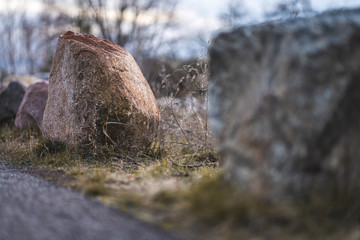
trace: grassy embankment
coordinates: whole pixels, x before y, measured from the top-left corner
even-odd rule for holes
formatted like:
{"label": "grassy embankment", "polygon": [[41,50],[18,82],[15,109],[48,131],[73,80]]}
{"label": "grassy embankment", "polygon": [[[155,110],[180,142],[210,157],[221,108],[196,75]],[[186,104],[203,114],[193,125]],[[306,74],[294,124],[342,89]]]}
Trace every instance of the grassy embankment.
{"label": "grassy embankment", "polygon": [[194,153],[187,144],[181,144],[179,148],[163,149],[161,155],[154,154],[150,156],[142,153],[137,156],[132,156],[116,151],[111,147],[107,146],[96,149],[85,147],[69,149],[64,144],[44,140],[38,128],[21,132],[8,125],[0,129],[0,158],[12,164],[22,166],[25,172],[43,177],[58,184],[81,192],[104,203],[128,212],[139,218],[156,224],[164,228],[195,239],[336,239],[348,237],[344,239],[358,239],[360,233],[353,230],[358,219],[359,205],[341,195],[316,196],[309,201],[296,203],[275,203],[255,195],[243,194],[223,179],[216,153],[210,148],[197,148]]}

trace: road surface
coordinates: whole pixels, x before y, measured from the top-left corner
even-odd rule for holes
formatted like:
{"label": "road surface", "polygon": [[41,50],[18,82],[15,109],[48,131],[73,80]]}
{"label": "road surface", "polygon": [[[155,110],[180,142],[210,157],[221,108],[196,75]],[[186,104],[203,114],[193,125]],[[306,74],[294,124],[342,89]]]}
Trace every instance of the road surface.
{"label": "road surface", "polygon": [[7,240],[98,240],[172,240],[177,238],[151,225],[131,217],[120,211],[107,207],[96,201],[87,198],[81,194],[55,185],[40,178],[23,173],[19,168],[5,164],[0,161],[0,240]]}

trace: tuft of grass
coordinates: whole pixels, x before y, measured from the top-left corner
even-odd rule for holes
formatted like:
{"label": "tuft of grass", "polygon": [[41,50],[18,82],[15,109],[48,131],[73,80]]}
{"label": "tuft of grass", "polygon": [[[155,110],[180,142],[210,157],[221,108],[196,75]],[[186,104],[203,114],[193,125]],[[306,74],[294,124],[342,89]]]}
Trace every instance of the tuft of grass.
{"label": "tuft of grass", "polygon": [[89,183],[84,190],[85,195],[92,197],[94,197],[103,196],[108,194],[108,189],[103,185],[105,184],[99,183]]}
{"label": "tuft of grass", "polygon": [[33,138],[40,138],[41,136],[41,132],[39,128],[35,127],[29,128],[23,131],[21,131],[15,128],[13,123],[7,123],[1,126],[0,127],[0,142],[4,143],[8,143],[15,140],[24,143],[32,139]]}
{"label": "tuft of grass", "polygon": [[49,155],[50,154],[54,154],[62,152],[65,152],[67,149],[65,143],[58,141],[40,138],[40,140],[34,150],[35,154],[40,157],[42,157],[43,154]]}
{"label": "tuft of grass", "polygon": [[84,192],[85,195],[92,197],[96,197],[105,196],[109,194],[110,190],[105,186],[107,173],[106,172],[99,169],[95,169],[92,173],[84,175],[79,179],[82,183],[78,185],[81,189],[80,190]]}
{"label": "tuft of grass", "polygon": [[160,191],[152,197],[152,201],[156,203],[161,207],[162,207],[166,208],[175,204],[180,200],[180,197],[178,193],[176,192],[164,191]]}

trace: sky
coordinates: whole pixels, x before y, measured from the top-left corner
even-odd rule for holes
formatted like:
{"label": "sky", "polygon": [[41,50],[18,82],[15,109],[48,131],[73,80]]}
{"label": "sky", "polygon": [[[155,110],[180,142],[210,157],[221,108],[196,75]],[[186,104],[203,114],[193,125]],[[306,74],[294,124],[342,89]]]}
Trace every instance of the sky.
{"label": "sky", "polygon": [[[216,31],[220,26],[218,15],[226,10],[226,0],[180,0],[178,7],[178,16],[183,22],[185,27],[195,29],[211,32]],[[281,2],[281,0],[242,0],[245,10],[249,17],[249,20],[253,22],[261,22],[262,20],[264,11],[271,11],[277,3]],[[360,0],[311,0],[311,4],[314,10],[320,12],[331,9],[340,8],[349,8],[360,7]]]}
{"label": "sky", "polygon": [[[207,32],[211,33],[219,29],[221,25],[218,18],[219,14],[225,11],[227,0],[178,0],[177,11],[176,15],[179,23],[180,23],[179,28],[188,29],[192,32]],[[267,12],[274,8],[276,4],[283,0],[238,0],[243,3],[243,5],[249,21],[254,22],[259,22],[263,21],[263,13],[267,11]],[[360,0],[310,0],[314,10],[321,12],[329,9],[340,8],[360,7]],[[7,5],[14,5],[15,7],[19,7],[18,1],[22,3],[20,5],[24,6],[25,2],[26,7],[35,13],[41,11],[41,7],[40,0],[0,0],[0,11]]]}
{"label": "sky", "polygon": [[[187,28],[197,28],[205,30],[213,30],[219,28],[220,26],[218,19],[219,14],[225,11],[227,0],[178,0],[177,13],[178,20],[182,22]],[[264,11],[270,11],[278,3],[283,0],[238,0],[243,3],[245,10],[251,20],[255,22],[261,21]],[[310,0],[312,6],[315,10],[320,12],[326,10],[335,8],[360,7],[360,0]],[[18,1],[22,6],[24,4],[34,12],[41,11],[41,7],[40,0],[0,0],[0,11],[8,4],[19,7]]]}
{"label": "sky", "polygon": [[[178,6],[178,10],[183,11],[194,13],[201,17],[205,17],[216,18],[220,11],[224,11],[226,7],[226,0],[200,0],[196,1],[192,0],[180,0]],[[318,11],[323,11],[328,9],[348,7],[360,7],[360,0],[311,0],[312,7]],[[281,2],[281,0],[242,0],[245,8],[249,13],[255,17],[259,17],[264,10],[271,10],[275,5],[277,3]]]}
{"label": "sky", "polygon": [[[228,0],[178,0],[178,3],[176,11],[176,17],[178,24],[176,29],[168,33],[169,38],[180,38],[187,39],[194,38],[192,47],[188,47],[190,42],[185,43],[179,48],[187,46],[190,52],[186,54],[194,55],[194,52],[199,52],[214,35],[222,29],[221,23],[218,16],[226,10]],[[276,4],[283,0],[238,0],[243,3],[244,9],[247,15],[246,23],[255,23],[264,21],[264,12],[268,12],[275,8]],[[347,8],[360,7],[360,0],[310,0],[312,6],[315,11],[320,12],[331,9],[338,8]],[[16,9],[20,6],[26,7],[30,12],[35,14],[41,11],[41,7],[40,0],[0,0],[0,11],[4,10],[6,5],[14,5]],[[75,9],[67,6],[63,6],[73,10]],[[64,0],[64,2],[71,2],[71,0]],[[186,53],[186,51],[182,51],[181,52]]]}
{"label": "sky", "polygon": [[[196,55],[195,52],[201,52],[206,44],[206,42],[223,29],[220,21],[219,20],[219,15],[226,11],[226,0],[180,0],[177,7],[177,20],[181,23],[176,30],[176,32],[184,34],[183,37],[188,38],[186,35],[194,35],[198,42],[194,42],[193,49],[189,49],[191,55]],[[275,7],[282,0],[242,0],[243,6],[247,16],[246,23],[256,23],[264,21],[264,12],[268,12],[274,9]],[[360,7],[360,0],[310,0],[312,7],[316,12],[321,12],[332,9],[339,8],[349,8]],[[203,40],[203,42],[199,42],[199,35]],[[186,50],[181,52],[186,53]],[[186,43],[188,47],[190,45]]]}

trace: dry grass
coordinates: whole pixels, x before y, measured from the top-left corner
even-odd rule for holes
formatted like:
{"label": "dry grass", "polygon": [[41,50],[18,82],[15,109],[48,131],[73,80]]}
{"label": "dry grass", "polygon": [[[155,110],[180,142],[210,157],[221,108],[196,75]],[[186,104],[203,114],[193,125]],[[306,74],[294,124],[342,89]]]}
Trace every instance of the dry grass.
{"label": "dry grass", "polygon": [[[217,155],[208,139],[210,135],[206,119],[207,104],[203,96],[191,99],[195,105],[188,105],[188,100],[176,98],[178,94],[174,94],[166,100],[166,106],[161,105],[162,120],[159,133],[154,137],[154,141],[148,148],[136,153],[123,152],[112,145],[96,146],[69,147],[62,143],[44,139],[39,129],[31,129],[21,132],[14,128],[12,124],[0,126],[0,150],[1,158],[12,164],[22,166],[25,172],[39,175],[54,182],[82,192],[90,197],[96,198],[106,203],[127,211],[145,220],[155,223],[168,229],[186,229],[186,227],[177,227],[178,218],[180,214],[180,195],[205,175],[220,171]],[[175,102],[182,102],[183,106],[179,107]],[[203,78],[207,73],[202,73]]]}
{"label": "dry grass", "polygon": [[[219,171],[219,166],[203,164],[197,167],[186,167],[187,163],[192,162],[191,157],[195,155],[187,151],[188,145],[183,145],[174,151],[185,153],[176,157],[170,152],[170,147],[165,145],[147,149],[135,156],[116,151],[110,146],[99,147],[95,149],[87,147],[70,148],[60,142],[54,142],[44,139],[38,129],[30,129],[23,132],[18,131],[11,124],[0,128],[0,157],[9,163],[22,166],[24,172],[38,175],[56,183],[82,192],[88,196],[102,201],[107,204],[114,206],[133,214],[141,219],[155,223],[168,229],[176,227],[178,207],[171,208],[169,212],[164,206],[169,206],[170,202],[165,203],[163,195],[167,192],[183,192],[205,174]],[[192,161],[201,162],[201,152],[197,151],[196,156],[199,158]],[[215,152],[205,153],[203,160],[210,154],[216,157]],[[173,222],[168,220],[173,218]],[[161,152],[160,156],[157,151]]]}
{"label": "dry grass", "polygon": [[2,126],[0,133],[0,146],[1,158],[11,163],[23,166],[24,171],[39,175],[57,183],[79,191],[112,206],[117,207],[142,219],[156,224],[166,229],[179,233],[187,238],[202,239],[267,239],[352,239],[358,239],[358,232],[354,230],[358,221],[359,204],[349,197],[333,192],[322,196],[314,195],[311,199],[294,202],[274,202],[259,196],[238,191],[235,186],[224,180],[221,168],[213,153],[208,148],[205,152],[203,144],[193,150],[183,139],[184,144],[162,145],[160,149],[161,154],[141,154],[129,157],[106,146],[95,150],[87,147],[70,149],[63,144],[44,140],[38,130],[34,129],[20,132],[11,126]]}

